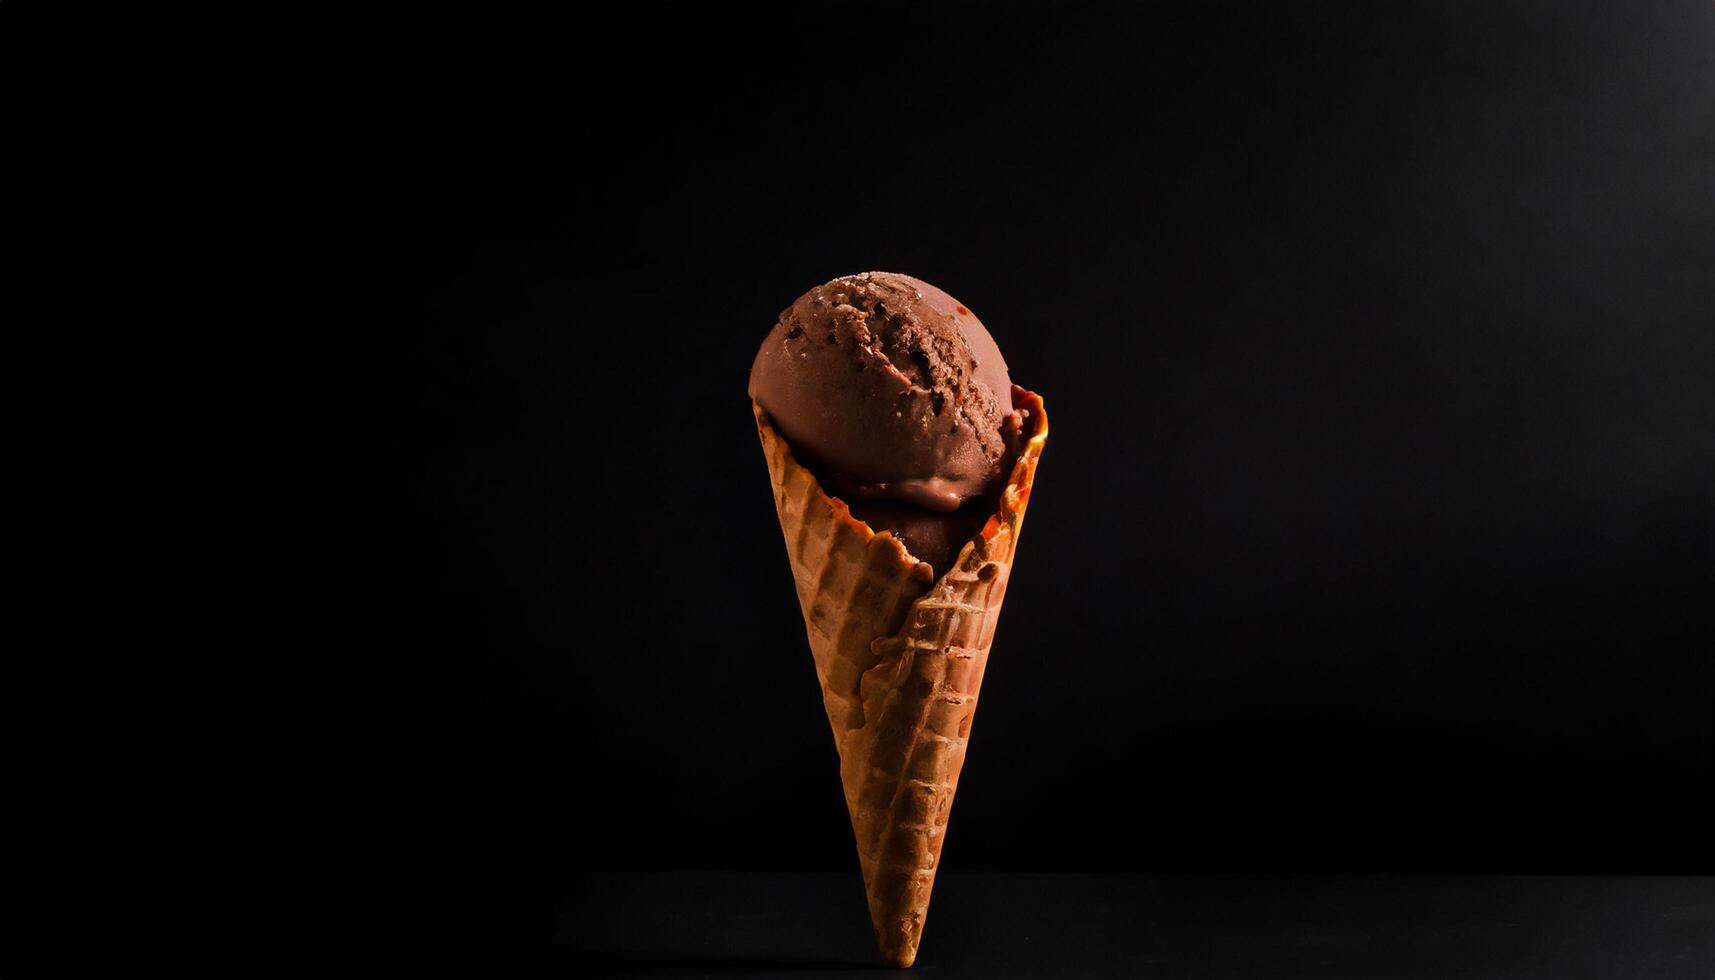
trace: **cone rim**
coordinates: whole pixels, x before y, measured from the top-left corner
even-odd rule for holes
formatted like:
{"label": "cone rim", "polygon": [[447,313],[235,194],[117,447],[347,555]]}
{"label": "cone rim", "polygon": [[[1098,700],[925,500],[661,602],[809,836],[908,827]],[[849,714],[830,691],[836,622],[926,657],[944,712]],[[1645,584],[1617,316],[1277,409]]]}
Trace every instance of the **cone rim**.
{"label": "cone rim", "polygon": [[[937,581],[951,570],[964,566],[978,539],[990,540],[997,531],[1006,503],[1015,512],[1021,511],[1030,494],[1036,461],[1045,447],[1049,427],[1042,396],[1014,383],[1012,393],[1013,408],[1027,410],[1030,432],[1002,491],[1003,501],[975,535],[964,543],[949,567],[935,576]],[[752,408],[758,427],[777,442],[787,461],[809,475],[818,493],[834,513],[858,532],[865,543],[876,537],[885,537],[892,541],[905,561],[917,565],[929,565],[910,551],[903,541],[888,530],[877,531],[851,512],[849,505],[839,497],[828,493],[814,473],[797,460],[789,442],[773,425],[767,411],[753,399]]]}

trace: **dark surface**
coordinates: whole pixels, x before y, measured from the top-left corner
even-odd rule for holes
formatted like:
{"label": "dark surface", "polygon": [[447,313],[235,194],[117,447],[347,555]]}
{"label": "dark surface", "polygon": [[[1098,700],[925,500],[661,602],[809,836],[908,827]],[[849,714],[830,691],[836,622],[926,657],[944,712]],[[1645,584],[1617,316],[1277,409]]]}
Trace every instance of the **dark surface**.
{"label": "dark surface", "polygon": [[[281,608],[253,625],[284,648],[260,667],[303,692],[287,731],[314,782],[306,825],[332,835],[338,880],[413,936],[536,936],[567,873],[607,867],[851,870],[850,825],[744,387],[752,356],[782,307],[832,275],[881,268],[923,276],[982,314],[1019,383],[1043,394],[1053,425],[986,680],[953,822],[948,860],[969,871],[1709,872],[1715,810],[1715,274],[1715,5],[1696,3],[1233,3],[1075,11],[930,5],[881,24],[851,8],[640,11],[613,21],[412,39],[410,25],[382,24],[351,58],[294,56],[280,148],[308,233],[288,264],[292,329],[267,338],[295,428],[264,483],[263,580],[237,579]],[[306,71],[330,90],[314,101],[297,84]]]}
{"label": "dark surface", "polygon": [[[1676,978],[1703,980],[1715,975],[1715,880],[1704,878],[1521,878],[1133,877],[942,873],[913,977],[1221,978],[1419,978],[1441,980]],[[560,911],[555,939],[571,965],[594,976],[704,976],[901,977],[901,973],[876,966],[859,880],[851,874],[664,873],[581,876]]]}

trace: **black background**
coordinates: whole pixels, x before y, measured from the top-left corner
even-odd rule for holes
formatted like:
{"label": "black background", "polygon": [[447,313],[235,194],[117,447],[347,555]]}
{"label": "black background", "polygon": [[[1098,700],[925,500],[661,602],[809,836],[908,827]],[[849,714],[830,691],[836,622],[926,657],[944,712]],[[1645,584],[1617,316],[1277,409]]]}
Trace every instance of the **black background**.
{"label": "black background", "polygon": [[744,390],[750,359],[778,312],[812,284],[867,268],[909,272],[942,286],[984,318],[1019,382],[1045,395],[1052,426],[944,857],[948,868],[1089,871],[1709,871],[1715,628],[1715,8],[1686,4],[1240,4],[1074,12],[1015,7],[652,10],[615,23],[445,25],[429,39],[378,22],[303,70],[329,85],[285,110],[306,137],[289,148],[311,235],[289,266],[303,311],[276,347],[294,415],[293,455],[273,478],[284,499],[280,572],[294,677],[314,692],[304,723],[331,764],[316,768],[317,819],[343,854],[346,886],[406,927],[537,933],[571,873],[596,869],[851,869],[854,859],[836,765]]}

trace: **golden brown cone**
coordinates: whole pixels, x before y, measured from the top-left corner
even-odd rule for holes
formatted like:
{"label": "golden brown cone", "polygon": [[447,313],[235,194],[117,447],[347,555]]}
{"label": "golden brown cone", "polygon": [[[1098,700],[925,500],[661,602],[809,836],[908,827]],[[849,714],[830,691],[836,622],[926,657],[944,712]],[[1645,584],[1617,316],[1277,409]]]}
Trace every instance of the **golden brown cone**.
{"label": "golden brown cone", "polygon": [[1027,411],[1028,441],[1004,488],[998,510],[939,580],[889,532],[875,533],[798,464],[760,407],[753,407],[828,717],[840,756],[842,778],[878,942],[887,964],[908,968],[915,959],[979,691],[1035,471],[1048,431],[1041,398],[1014,386],[1014,406]]}

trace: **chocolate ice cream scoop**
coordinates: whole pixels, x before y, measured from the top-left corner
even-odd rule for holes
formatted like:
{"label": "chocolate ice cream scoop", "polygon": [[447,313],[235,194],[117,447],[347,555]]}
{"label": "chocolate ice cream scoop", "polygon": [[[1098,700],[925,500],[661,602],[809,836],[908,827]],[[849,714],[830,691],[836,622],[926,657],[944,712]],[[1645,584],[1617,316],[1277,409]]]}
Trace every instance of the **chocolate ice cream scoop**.
{"label": "chocolate ice cream scoop", "polygon": [[806,293],[782,314],[758,353],[751,372],[750,393],[794,451],[831,492],[845,498],[855,514],[879,530],[894,530],[916,557],[944,572],[959,548],[984,520],[1021,447],[1021,417],[1012,406],[1012,385],[997,345],[977,317],[946,293],[908,275],[874,272],[835,279]]}

